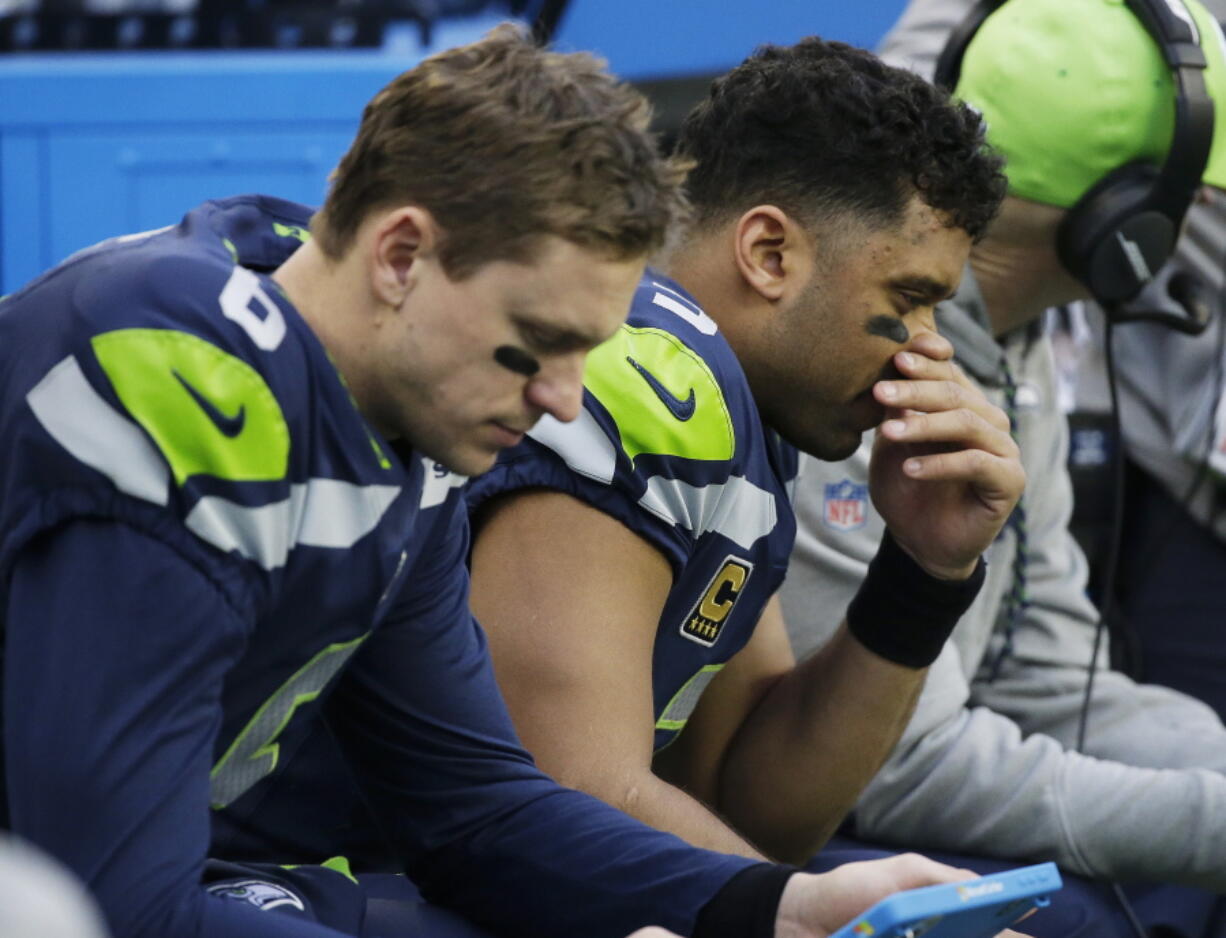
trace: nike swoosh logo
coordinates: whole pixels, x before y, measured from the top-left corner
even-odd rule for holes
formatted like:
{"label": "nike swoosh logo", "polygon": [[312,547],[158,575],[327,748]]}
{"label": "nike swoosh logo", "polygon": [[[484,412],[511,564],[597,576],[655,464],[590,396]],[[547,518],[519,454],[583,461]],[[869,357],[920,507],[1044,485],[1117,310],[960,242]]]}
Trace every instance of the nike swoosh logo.
{"label": "nike swoosh logo", "polygon": [[207,398],[195,388],[180,374],[172,368],[172,373],[187,392],[221,433],[228,438],[234,438],[241,433],[245,425],[245,405],[241,405],[237,413],[231,416],[224,414]]}
{"label": "nike swoosh logo", "polygon": [[696,408],[695,390],[691,387],[687,398],[683,400],[672,393],[652,374],[631,357],[627,356],[626,360],[644,379],[673,416],[680,421],[687,421],[694,415]]}

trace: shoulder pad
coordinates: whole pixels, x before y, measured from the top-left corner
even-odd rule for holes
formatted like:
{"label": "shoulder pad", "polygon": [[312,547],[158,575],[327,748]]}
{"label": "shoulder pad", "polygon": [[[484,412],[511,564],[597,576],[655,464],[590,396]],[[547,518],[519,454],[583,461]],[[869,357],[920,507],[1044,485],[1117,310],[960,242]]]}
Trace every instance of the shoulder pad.
{"label": "shoulder pad", "polygon": [[156,443],[180,487],[190,476],[202,474],[230,481],[274,481],[284,478],[288,468],[289,430],[280,405],[260,373],[244,360],[193,334],[169,329],[132,328],[105,332],[90,339],[94,354],[126,409]]}
{"label": "shoulder pad", "polygon": [[613,337],[590,353],[583,383],[616,423],[624,452],[631,461],[643,453],[697,460],[729,460],[735,452],[735,428],[720,384],[705,360],[676,336],[660,328],[624,325]]}

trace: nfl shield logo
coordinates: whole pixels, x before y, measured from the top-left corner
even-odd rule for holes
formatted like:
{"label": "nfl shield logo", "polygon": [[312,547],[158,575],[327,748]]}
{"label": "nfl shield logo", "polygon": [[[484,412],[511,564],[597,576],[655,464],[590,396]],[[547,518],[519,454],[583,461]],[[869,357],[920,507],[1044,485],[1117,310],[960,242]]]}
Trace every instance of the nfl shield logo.
{"label": "nfl shield logo", "polygon": [[864,526],[867,517],[868,489],[867,484],[858,484],[847,478],[840,482],[824,485],[824,507],[823,518],[826,526],[839,531],[852,531]]}

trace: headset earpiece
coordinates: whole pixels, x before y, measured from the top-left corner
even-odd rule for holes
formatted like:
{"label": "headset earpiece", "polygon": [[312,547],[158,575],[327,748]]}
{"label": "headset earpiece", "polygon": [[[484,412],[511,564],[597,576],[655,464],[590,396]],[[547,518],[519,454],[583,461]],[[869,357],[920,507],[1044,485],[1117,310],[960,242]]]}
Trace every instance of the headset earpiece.
{"label": "headset earpiece", "polygon": [[1062,263],[1079,280],[1088,287],[1094,297],[1105,304],[1115,304],[1136,296],[1173,255],[1178,235],[1176,221],[1163,211],[1154,196],[1159,173],[1155,167],[1144,164],[1132,164],[1112,172],[1084,195],[1068,212],[1057,233],[1057,250]]}
{"label": "headset earpiece", "polygon": [[1110,323],[1146,322],[1162,325],[1191,336],[1197,336],[1205,332],[1211,323],[1221,315],[1217,289],[1201,273],[1185,268],[1183,259],[1177,258],[1152,278],[1136,297],[1118,304],[1111,310]]}

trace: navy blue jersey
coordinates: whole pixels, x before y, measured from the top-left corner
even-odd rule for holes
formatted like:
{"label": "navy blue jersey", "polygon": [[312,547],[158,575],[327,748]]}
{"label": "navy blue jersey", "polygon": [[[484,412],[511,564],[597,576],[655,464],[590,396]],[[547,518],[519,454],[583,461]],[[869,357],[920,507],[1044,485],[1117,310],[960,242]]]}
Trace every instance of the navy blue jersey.
{"label": "navy blue jersey", "polygon": [[662,551],[672,565],[673,583],[659,621],[652,663],[657,750],[681,731],[708,682],[749,639],[765,604],[782,583],[796,530],[788,489],[797,474],[797,451],[763,426],[743,371],[716,325],[678,284],[649,270],[638,288],[627,324],[589,357],[585,375],[584,409],[578,420],[566,425],[546,417],[518,447],[502,452],[494,469],[469,483],[466,492],[471,509],[498,495],[522,488],[549,488],[570,494],[617,519]]}
{"label": "navy blue jersey", "polygon": [[411,451],[394,451],[362,418],[322,345],[268,275],[306,237],[307,209],[267,198],[245,197],[202,205],[176,227],[110,241],[84,251],[0,303],[0,425],[7,456],[0,466],[0,582],[5,636],[4,739],[8,825],[65,860],[96,892],[116,935],[313,935],[333,932],[209,894],[201,885],[212,811],[251,812],[311,728],[326,718],[385,835],[428,896],[509,933],[619,935],[653,920],[686,933],[699,909],[746,861],[693,850],[541,775],[517,742],[498,695],[481,635],[467,608],[467,527],[456,476]]}

